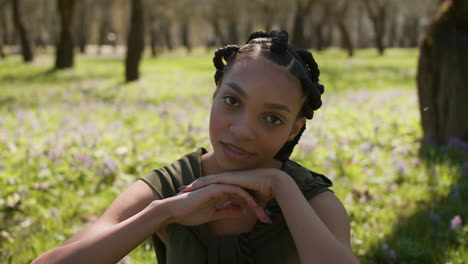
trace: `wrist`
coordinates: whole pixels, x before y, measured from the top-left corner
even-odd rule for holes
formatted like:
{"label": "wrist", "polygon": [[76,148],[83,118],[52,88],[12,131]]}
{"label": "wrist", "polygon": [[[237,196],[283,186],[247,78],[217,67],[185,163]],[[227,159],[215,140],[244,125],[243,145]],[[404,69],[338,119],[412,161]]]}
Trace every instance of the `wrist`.
{"label": "wrist", "polygon": [[286,173],[283,171],[279,170],[275,170],[273,174],[271,185],[273,195],[276,199],[281,190],[284,189],[285,186],[294,182],[290,176]]}
{"label": "wrist", "polygon": [[155,232],[166,226],[170,224],[174,221],[170,210],[167,205],[166,201],[164,200],[153,200],[148,207],[151,215],[155,217],[155,219],[159,219],[159,221],[155,221],[156,226],[154,227],[155,231]]}

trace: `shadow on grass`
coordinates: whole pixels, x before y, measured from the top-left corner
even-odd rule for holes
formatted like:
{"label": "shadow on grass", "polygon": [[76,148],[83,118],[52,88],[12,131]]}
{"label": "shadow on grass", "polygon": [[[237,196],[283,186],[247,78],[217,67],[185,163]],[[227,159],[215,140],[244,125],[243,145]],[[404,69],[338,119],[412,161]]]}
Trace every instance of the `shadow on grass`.
{"label": "shadow on grass", "polygon": [[19,73],[13,72],[0,75],[0,83],[8,83],[11,85],[24,85],[26,86],[32,84],[52,84],[50,83],[61,84],[82,81],[86,79],[95,78],[112,78],[115,74],[111,72],[106,72],[87,74],[81,74],[73,72],[75,70],[71,70],[41,69],[39,70],[35,69],[31,69],[27,71],[23,71]]}
{"label": "shadow on grass", "polygon": [[[384,65],[380,66],[366,65],[354,65],[352,72],[346,67],[321,67],[321,80],[325,80],[326,87],[331,89],[334,91],[342,91],[352,89],[368,88],[372,87],[381,88],[378,80],[386,80],[386,86],[401,87],[412,87],[415,79],[415,72],[408,68],[403,68],[396,66],[388,66]],[[354,85],[351,87],[348,85]]]}
{"label": "shadow on grass", "polygon": [[457,228],[451,228],[451,220],[458,215],[466,222],[468,218],[468,175],[468,150],[458,147],[446,149],[431,147],[425,147],[420,153],[427,170],[429,185],[431,190],[441,187],[439,177],[443,177],[442,173],[438,173],[435,168],[441,165],[452,169],[456,175],[451,186],[449,194],[442,196],[435,195],[430,201],[418,204],[418,208],[415,213],[405,217],[400,217],[394,227],[392,233],[384,237],[370,248],[367,254],[361,258],[363,263],[465,263],[468,253],[456,252],[457,248],[462,248],[462,251],[468,249],[468,232],[461,227]]}

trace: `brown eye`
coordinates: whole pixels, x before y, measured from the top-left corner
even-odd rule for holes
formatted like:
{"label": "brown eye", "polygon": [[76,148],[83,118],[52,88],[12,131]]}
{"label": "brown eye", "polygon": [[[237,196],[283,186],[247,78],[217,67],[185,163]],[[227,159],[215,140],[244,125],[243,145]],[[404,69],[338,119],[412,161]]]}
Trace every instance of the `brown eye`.
{"label": "brown eye", "polygon": [[229,105],[234,106],[238,106],[239,103],[237,99],[231,96],[226,96],[224,97],[223,98],[224,102]]}
{"label": "brown eye", "polygon": [[274,125],[279,125],[283,124],[283,121],[278,117],[274,115],[270,115],[265,118],[267,121],[268,122]]}

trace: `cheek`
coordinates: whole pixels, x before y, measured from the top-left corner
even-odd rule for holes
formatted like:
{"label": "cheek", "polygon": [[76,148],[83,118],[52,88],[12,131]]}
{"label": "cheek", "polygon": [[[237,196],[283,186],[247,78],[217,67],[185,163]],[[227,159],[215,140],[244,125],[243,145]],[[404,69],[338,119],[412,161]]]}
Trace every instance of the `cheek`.
{"label": "cheek", "polygon": [[220,132],[218,131],[223,128],[225,124],[224,123],[226,122],[226,118],[222,118],[222,112],[218,104],[213,103],[210,114],[209,127],[211,136]]}
{"label": "cheek", "polygon": [[282,129],[280,130],[275,131],[269,130],[270,131],[265,131],[263,136],[262,137],[263,146],[267,152],[273,154],[271,155],[275,155],[287,141],[288,135],[286,129]]}

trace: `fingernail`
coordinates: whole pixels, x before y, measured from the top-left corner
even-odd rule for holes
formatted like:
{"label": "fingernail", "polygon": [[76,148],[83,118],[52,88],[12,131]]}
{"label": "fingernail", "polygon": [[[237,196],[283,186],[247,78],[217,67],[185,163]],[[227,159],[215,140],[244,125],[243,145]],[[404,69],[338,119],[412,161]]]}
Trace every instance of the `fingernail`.
{"label": "fingernail", "polygon": [[181,186],[177,189],[179,192],[187,188],[188,185],[185,185]]}
{"label": "fingernail", "polygon": [[272,224],[271,213],[272,212],[270,212],[266,209],[264,209],[265,215],[266,213],[267,219],[269,224]]}

